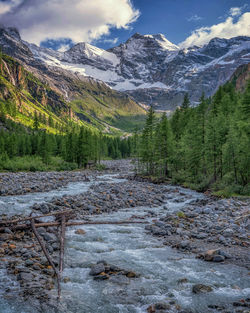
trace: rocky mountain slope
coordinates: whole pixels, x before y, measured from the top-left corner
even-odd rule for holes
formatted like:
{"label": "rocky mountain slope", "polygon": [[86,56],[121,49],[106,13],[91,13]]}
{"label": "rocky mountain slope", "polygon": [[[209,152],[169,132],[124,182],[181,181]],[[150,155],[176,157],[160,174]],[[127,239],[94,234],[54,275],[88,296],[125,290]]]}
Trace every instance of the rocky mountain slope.
{"label": "rocky mountain slope", "polygon": [[250,63],[242,65],[234,72],[234,73],[231,78],[231,80],[234,84],[237,90],[241,91],[239,92],[244,92],[245,88],[246,90],[247,83],[250,79]]}
{"label": "rocky mountain slope", "polygon": [[72,77],[82,81],[87,80],[91,77],[96,80],[102,81],[113,89],[128,94],[143,105],[153,104],[157,110],[172,110],[182,102],[184,93],[188,92],[194,106],[199,100],[203,90],[207,96],[212,95],[220,85],[225,83],[239,66],[250,62],[250,37],[237,37],[229,39],[214,38],[206,45],[202,47],[195,46],[187,49],[183,49],[171,43],[162,35],[141,35],[136,33],[125,43],[106,51],[85,43],[79,43],[67,51],[60,52],[49,49],[41,48],[35,45],[22,41],[17,31],[12,28],[0,29],[0,44],[5,52],[20,60],[44,77],[47,73],[47,79],[53,80],[49,82],[70,100],[75,97],[74,91],[66,79],[61,79],[61,76]]}
{"label": "rocky mountain slope", "polygon": [[[74,116],[77,121],[90,124],[105,132],[117,132],[116,128],[128,131],[139,125],[143,122],[146,111],[142,108],[126,94],[111,89],[106,83],[89,77],[85,77],[57,66],[52,66],[37,58],[35,48],[42,54],[44,50],[52,55],[57,55],[57,52],[47,49],[41,49],[35,46],[27,44],[21,40],[19,34],[16,29],[11,28],[5,29],[0,27],[0,46],[3,52],[13,57],[24,66],[25,70],[38,80],[40,85],[47,86],[64,104],[70,112],[70,117]],[[15,87],[15,75],[9,75],[8,86],[5,83],[5,92],[9,87],[9,91]],[[47,102],[52,105],[53,101],[50,98]],[[39,96],[36,100],[42,105]]]}

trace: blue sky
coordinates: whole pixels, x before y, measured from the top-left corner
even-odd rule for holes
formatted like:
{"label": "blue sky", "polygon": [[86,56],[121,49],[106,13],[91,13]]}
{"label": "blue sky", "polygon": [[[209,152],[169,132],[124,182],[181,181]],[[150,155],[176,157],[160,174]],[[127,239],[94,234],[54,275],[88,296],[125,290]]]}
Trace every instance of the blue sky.
{"label": "blue sky", "polygon": [[[250,5],[247,5],[247,0],[197,0],[133,0],[132,3],[134,7],[140,10],[140,15],[137,21],[132,24],[130,30],[124,30],[112,29],[110,35],[106,37],[110,39],[118,38],[117,44],[124,42],[134,33],[138,32],[142,34],[154,34],[161,33],[165,35],[167,39],[175,44],[178,44],[183,41],[196,29],[205,26],[211,26],[219,23],[225,20],[229,15],[231,8],[238,7],[243,7],[242,12],[250,11]],[[95,43],[100,47],[106,49],[112,46],[112,43],[106,43],[100,40]]]}
{"label": "blue sky", "polygon": [[241,35],[250,36],[250,5],[249,0],[161,0],[46,0],[0,0],[0,22],[7,26],[13,26],[18,28],[23,39],[36,44],[62,51],[66,50],[75,43],[84,41],[105,49],[118,45],[124,42],[136,32],[143,34],[154,34],[163,33],[169,41],[184,47],[195,45],[204,45],[214,37],[229,38]]}

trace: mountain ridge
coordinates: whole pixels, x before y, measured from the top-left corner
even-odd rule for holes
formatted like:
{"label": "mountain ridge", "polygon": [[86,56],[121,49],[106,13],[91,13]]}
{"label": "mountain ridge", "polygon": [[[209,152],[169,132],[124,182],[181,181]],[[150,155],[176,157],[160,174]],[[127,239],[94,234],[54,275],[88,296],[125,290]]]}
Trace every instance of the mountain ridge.
{"label": "mountain ridge", "polygon": [[[116,47],[106,50],[101,49],[87,43],[78,43],[67,51],[61,52],[39,47],[35,45],[22,41],[17,30],[0,29],[0,44],[6,52],[21,60],[35,71],[39,70],[45,72],[59,72],[83,81],[90,78],[105,83],[108,87],[128,95],[143,107],[151,105],[160,110],[173,110],[182,102],[184,94],[188,92],[193,105],[197,104],[203,91],[207,97],[213,95],[217,88],[228,80],[239,66],[250,62],[250,37],[242,36],[229,39],[214,38],[207,44],[201,47],[194,46],[187,48],[181,48],[171,43],[162,34],[148,35],[135,34],[125,42]],[[71,93],[65,82],[65,89],[61,86],[59,90],[66,98],[71,99]],[[7,33],[8,39],[4,38],[3,32]],[[14,49],[15,44],[19,49]]]}

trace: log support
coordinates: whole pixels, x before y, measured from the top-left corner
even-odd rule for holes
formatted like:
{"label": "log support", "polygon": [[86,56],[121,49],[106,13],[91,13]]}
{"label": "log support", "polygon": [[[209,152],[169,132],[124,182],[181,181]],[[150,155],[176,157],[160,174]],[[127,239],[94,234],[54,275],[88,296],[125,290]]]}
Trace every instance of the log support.
{"label": "log support", "polygon": [[[67,226],[90,225],[111,225],[134,224],[148,224],[148,222],[142,221],[131,221],[133,220],[117,221],[112,222],[110,221],[97,221],[99,222],[89,221],[69,222],[68,219],[72,217],[72,210],[69,210],[37,216],[32,216],[25,218],[9,220],[4,220],[0,221],[0,232],[4,232],[6,227],[10,228],[12,231],[29,229],[31,228],[42,250],[50,265],[53,269],[57,279],[58,299],[60,299],[61,293],[61,288],[60,283],[64,265],[64,257],[65,235]],[[59,269],[57,269],[48,251],[42,238],[36,229],[40,227],[59,227],[60,229],[59,237],[60,243],[59,265]],[[52,222],[42,222],[38,223],[34,221],[40,218],[49,217],[47,216],[52,216],[56,217],[56,221]],[[28,223],[18,224],[21,222],[26,222]]]}

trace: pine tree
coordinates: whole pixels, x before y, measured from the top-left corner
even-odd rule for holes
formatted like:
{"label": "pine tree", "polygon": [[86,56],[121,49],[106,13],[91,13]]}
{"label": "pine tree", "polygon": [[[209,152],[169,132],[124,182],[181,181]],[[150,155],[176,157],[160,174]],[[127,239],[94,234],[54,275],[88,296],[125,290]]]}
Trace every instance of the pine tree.
{"label": "pine tree", "polygon": [[40,141],[39,148],[40,156],[41,156],[43,161],[45,164],[49,164],[51,153],[51,146],[50,142],[49,137],[46,133],[45,131],[44,131],[41,136]]}
{"label": "pine tree", "polygon": [[189,107],[190,106],[190,102],[188,93],[185,93],[182,105],[181,106],[181,110],[187,110]]}
{"label": "pine tree", "polygon": [[38,117],[36,110],[34,113],[33,122],[33,128],[37,131],[39,129],[40,125]]}
{"label": "pine tree", "polygon": [[157,127],[155,136],[156,136],[155,144],[156,158],[158,162],[158,166],[160,166],[159,172],[160,172],[162,176],[168,177],[169,175],[169,164],[171,160],[173,149],[173,137],[169,122],[165,113],[164,113]]}
{"label": "pine tree", "polygon": [[141,141],[140,150],[140,159],[141,163],[146,165],[146,172],[150,175],[154,174],[154,162],[155,158],[154,141],[155,120],[155,115],[154,111],[152,107],[150,107],[147,116],[145,127],[143,130]]}

